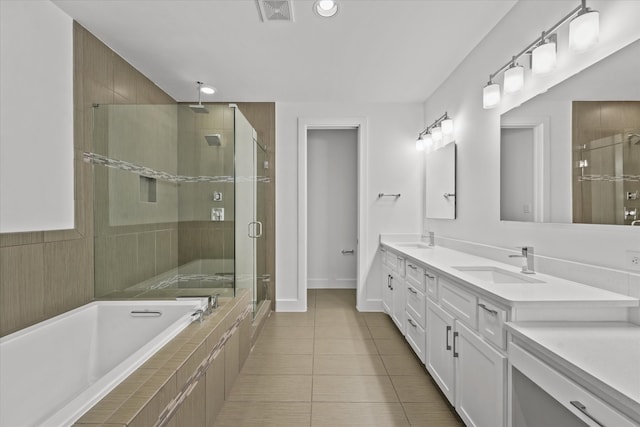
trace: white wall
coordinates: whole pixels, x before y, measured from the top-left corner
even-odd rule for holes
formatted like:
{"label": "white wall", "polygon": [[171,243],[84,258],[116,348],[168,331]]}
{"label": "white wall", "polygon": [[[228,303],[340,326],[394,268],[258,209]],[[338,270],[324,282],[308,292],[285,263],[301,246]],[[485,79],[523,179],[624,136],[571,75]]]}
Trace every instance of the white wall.
{"label": "white wall", "polygon": [[65,229],[74,229],[73,118],[73,70],[72,19],[51,2],[35,1],[0,1],[0,232],[14,232]]}
{"label": "white wall", "polygon": [[[367,263],[362,268],[366,279],[366,298],[374,307],[380,299],[379,265],[373,262],[377,254],[379,233],[414,233],[420,230],[423,215],[424,169],[424,156],[415,151],[415,139],[423,127],[423,107],[419,104],[348,104],[276,103],[276,137],[278,145],[276,155],[276,310],[282,310],[284,306],[289,310],[305,311],[304,301],[298,293],[298,271],[297,267],[298,247],[298,118],[343,118],[366,117],[368,125],[367,157],[368,173],[365,184],[367,200],[365,208],[368,217],[366,246],[360,245],[360,250],[365,251]],[[397,201],[387,198],[378,200],[377,196],[379,192],[403,194]]]}
{"label": "white wall", "polygon": [[547,76],[527,79],[522,93],[505,97],[500,106],[493,110],[483,110],[482,105],[482,89],[491,74],[515,54],[577,5],[577,1],[557,1],[551,2],[523,1],[518,3],[425,103],[425,122],[429,122],[446,110],[455,120],[455,138],[458,145],[458,166],[457,185],[458,219],[454,221],[438,220],[425,220],[424,227],[440,236],[510,249],[522,245],[535,246],[536,255],[573,261],[587,265],[623,270],[614,272],[615,280],[609,280],[607,275],[592,279],[594,284],[621,292],[640,295],[640,275],[629,274],[624,268],[625,250],[640,250],[640,227],[609,226],[499,222],[500,179],[499,174],[500,114],[510,109],[626,45],[640,38],[640,26],[637,19],[640,14],[640,1],[594,1],[587,4],[601,13],[600,43],[590,51],[579,55],[567,53],[567,25],[559,34],[558,69]]}

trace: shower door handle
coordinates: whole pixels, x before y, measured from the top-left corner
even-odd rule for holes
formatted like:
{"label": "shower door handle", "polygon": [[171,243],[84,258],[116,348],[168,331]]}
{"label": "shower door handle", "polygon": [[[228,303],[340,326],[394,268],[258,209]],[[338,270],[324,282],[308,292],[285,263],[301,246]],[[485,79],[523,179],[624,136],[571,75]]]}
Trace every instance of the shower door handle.
{"label": "shower door handle", "polygon": [[[262,236],[263,232],[263,224],[259,221],[253,221],[248,223],[248,237],[251,238],[258,238]],[[257,234],[255,232],[255,226],[257,226],[259,230]],[[254,226],[253,232],[252,234],[252,226]]]}

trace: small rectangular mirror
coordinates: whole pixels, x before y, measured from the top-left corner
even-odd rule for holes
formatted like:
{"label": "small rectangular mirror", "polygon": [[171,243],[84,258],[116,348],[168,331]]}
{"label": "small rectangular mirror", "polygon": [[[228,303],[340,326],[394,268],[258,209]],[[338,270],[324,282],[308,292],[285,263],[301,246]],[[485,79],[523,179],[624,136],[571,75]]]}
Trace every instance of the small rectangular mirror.
{"label": "small rectangular mirror", "polygon": [[428,154],[426,162],[426,217],[433,219],[456,219],[456,146],[454,141],[444,146]]}

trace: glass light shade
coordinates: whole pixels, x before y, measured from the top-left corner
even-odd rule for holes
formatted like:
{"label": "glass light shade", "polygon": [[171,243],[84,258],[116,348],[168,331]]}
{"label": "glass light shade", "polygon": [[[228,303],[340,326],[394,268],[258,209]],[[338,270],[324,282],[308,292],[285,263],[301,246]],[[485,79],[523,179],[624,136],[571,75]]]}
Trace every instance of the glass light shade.
{"label": "glass light shade", "polygon": [[433,145],[433,139],[431,134],[426,134],[423,138],[424,143],[425,147],[429,147]]}
{"label": "glass light shade", "polygon": [[524,84],[524,67],[518,65],[507,69],[504,74],[504,93],[513,93],[521,90]]}
{"label": "glass light shade", "polygon": [[207,86],[202,86],[201,88],[200,86],[200,91],[205,94],[210,95],[215,93],[215,89]]}
{"label": "glass light shade", "polygon": [[453,132],[453,120],[449,118],[447,118],[441,122],[441,126],[442,132],[445,135],[451,135]]}
{"label": "glass light shade", "polygon": [[424,141],[422,137],[420,137],[416,140],[415,147],[417,151],[423,151],[425,150],[425,146]]}
{"label": "glass light shade", "polygon": [[483,108],[488,109],[495,108],[499,104],[500,100],[500,86],[495,83],[490,83],[485,86],[483,90]]}
{"label": "glass light shade", "polygon": [[433,141],[437,142],[442,140],[443,136],[441,127],[439,126],[438,126],[431,129],[431,134]]}
{"label": "glass light shade", "polygon": [[577,52],[582,52],[587,50],[596,44],[599,38],[599,13],[596,11],[588,11],[590,12],[583,13],[574,18],[570,23],[569,28],[569,46],[572,51]]}
{"label": "glass light shade", "polygon": [[537,46],[532,52],[532,74],[544,74],[549,72],[555,68],[557,59],[556,52],[556,46],[555,42],[550,42]]}

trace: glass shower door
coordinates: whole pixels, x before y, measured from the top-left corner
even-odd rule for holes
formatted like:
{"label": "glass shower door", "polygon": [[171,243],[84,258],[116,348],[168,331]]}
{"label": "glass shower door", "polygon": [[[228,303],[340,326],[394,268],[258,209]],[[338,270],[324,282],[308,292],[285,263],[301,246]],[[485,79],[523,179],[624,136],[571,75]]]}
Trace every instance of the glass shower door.
{"label": "glass shower door", "polygon": [[238,108],[235,108],[235,197],[236,204],[235,245],[235,253],[236,291],[247,290],[251,293],[254,315],[262,293],[258,290],[259,263],[264,265],[264,256],[260,255],[264,246],[263,231],[263,221],[259,219],[259,214],[264,211],[259,200],[261,200],[259,188],[258,164],[263,156],[259,154],[260,148],[257,142],[257,133]]}

